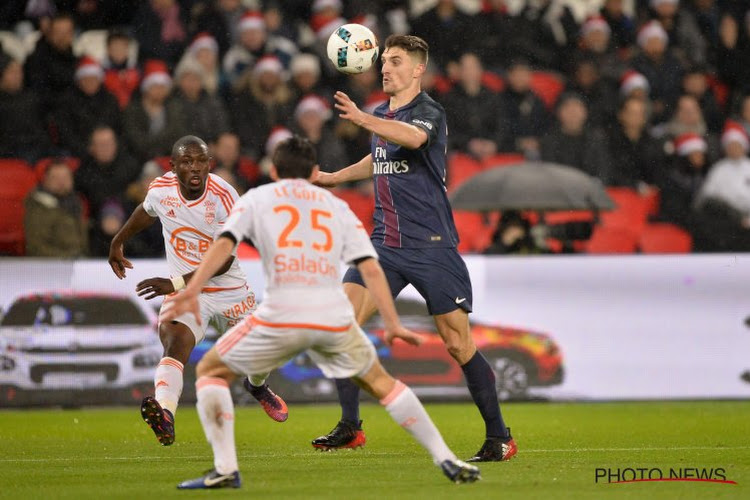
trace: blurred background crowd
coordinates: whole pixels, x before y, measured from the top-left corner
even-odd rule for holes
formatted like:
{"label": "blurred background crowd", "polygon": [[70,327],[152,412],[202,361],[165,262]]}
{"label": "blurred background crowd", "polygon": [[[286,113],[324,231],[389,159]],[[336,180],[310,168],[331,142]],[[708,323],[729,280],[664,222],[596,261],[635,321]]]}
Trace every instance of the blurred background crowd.
{"label": "blurred background crowd", "polygon": [[[144,195],[150,182],[167,169],[172,142],[186,134],[196,134],[209,142],[216,172],[242,192],[268,180],[269,157],[276,143],[295,132],[314,142],[322,170],[334,172],[369,153],[369,135],[337,117],[332,107],[332,92],[343,89],[361,108],[370,111],[384,101],[377,65],[361,75],[345,76],[335,71],[325,56],[325,44],[333,29],[349,21],[369,26],[382,42],[392,32],[421,35],[430,44],[430,60],[422,88],[446,108],[449,128],[449,191],[482,170],[525,161],[544,161],[573,166],[601,180],[620,208],[612,213],[455,213],[465,252],[544,253],[560,251],[649,252],[649,241],[663,241],[665,251],[749,251],[750,247],[750,1],[742,0],[283,0],[4,0],[0,10],[0,213],[0,253],[36,256],[107,256],[109,241]],[[337,191],[364,220],[372,215],[372,185],[363,183]],[[134,239],[126,253],[134,257],[163,255],[159,225]],[[595,230],[582,238],[533,231],[539,222],[590,223]],[[21,228],[11,225],[19,213]],[[12,196],[21,197],[15,212]]]}

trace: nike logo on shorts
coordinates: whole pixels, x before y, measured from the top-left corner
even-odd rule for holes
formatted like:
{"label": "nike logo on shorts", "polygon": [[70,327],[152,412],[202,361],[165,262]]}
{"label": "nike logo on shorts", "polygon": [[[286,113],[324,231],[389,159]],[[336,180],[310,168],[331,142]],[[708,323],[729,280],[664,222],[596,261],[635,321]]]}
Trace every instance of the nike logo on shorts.
{"label": "nike logo on shorts", "polygon": [[465,299],[467,298],[462,298],[456,297],[455,302],[456,304],[460,304],[467,300]]}

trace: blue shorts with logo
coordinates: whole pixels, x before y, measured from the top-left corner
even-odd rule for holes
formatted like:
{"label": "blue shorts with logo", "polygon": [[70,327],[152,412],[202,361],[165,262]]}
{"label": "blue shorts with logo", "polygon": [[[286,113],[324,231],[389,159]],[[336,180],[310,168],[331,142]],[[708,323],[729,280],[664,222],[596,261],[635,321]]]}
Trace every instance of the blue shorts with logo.
{"label": "blue shorts with logo", "polygon": [[[425,300],[430,314],[435,315],[444,314],[460,308],[468,312],[472,312],[472,290],[470,278],[466,265],[456,248],[396,248],[375,245],[381,267],[382,267],[394,298],[410,283]],[[343,281],[364,285],[361,275],[356,267],[351,267],[346,272]]]}

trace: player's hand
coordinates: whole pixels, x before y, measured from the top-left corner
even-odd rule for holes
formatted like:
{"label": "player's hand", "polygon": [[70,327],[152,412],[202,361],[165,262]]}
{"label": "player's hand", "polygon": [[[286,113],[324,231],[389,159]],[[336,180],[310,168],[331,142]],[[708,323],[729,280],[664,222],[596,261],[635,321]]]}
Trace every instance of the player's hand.
{"label": "player's hand", "polygon": [[334,187],[338,184],[335,181],[335,176],[331,173],[326,172],[322,172],[318,170],[317,173],[311,180],[312,183],[318,186],[325,187]]}
{"label": "player's hand", "polygon": [[367,114],[359,109],[355,103],[350,99],[348,95],[338,90],[334,95],[335,103],[335,108],[340,111],[339,117],[352,122],[357,125],[361,126]]}
{"label": "player's hand", "polygon": [[115,275],[120,279],[126,278],[126,269],[133,269],[132,263],[124,257],[122,245],[111,244],[108,261]]}
{"label": "player's hand", "polygon": [[188,313],[193,314],[198,324],[202,323],[201,319],[199,302],[198,301],[198,292],[191,291],[188,287],[181,293],[168,297],[162,306],[159,316],[160,322],[172,321],[183,314]]}
{"label": "player's hand", "polygon": [[144,280],[137,284],[136,289],[137,294],[139,297],[143,297],[147,300],[150,300],[158,296],[167,295],[174,292],[174,286],[170,279],[157,277]]}
{"label": "player's hand", "polygon": [[391,346],[395,338],[398,338],[412,345],[417,346],[421,345],[425,339],[421,335],[411,331],[400,325],[398,327],[392,328],[387,328],[384,334],[384,341],[386,345]]}

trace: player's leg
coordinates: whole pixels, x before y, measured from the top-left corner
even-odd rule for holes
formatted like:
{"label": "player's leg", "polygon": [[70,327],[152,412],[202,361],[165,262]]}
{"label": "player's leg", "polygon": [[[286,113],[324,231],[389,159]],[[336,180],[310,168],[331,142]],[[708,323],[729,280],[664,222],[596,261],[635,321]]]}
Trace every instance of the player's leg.
{"label": "player's leg", "polygon": [[201,477],[185,481],[178,485],[178,489],[239,488],[241,484],[234,437],[234,408],[230,390],[230,386],[237,376],[220,358],[214,346],[203,356],[196,369],[196,381],[197,411],[208,442],[211,444],[214,457],[214,468]]}

